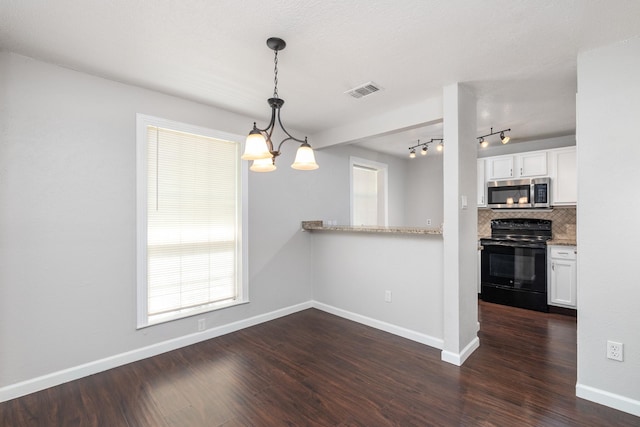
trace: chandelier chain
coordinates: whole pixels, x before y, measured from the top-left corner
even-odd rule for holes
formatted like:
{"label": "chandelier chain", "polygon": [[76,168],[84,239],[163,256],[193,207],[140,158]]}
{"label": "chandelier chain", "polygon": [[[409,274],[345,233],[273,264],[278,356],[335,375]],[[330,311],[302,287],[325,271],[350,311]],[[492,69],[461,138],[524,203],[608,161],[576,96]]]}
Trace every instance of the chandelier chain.
{"label": "chandelier chain", "polygon": [[273,96],[274,98],[278,98],[278,92],[277,88],[278,80],[278,52],[276,49],[274,59],[274,92]]}

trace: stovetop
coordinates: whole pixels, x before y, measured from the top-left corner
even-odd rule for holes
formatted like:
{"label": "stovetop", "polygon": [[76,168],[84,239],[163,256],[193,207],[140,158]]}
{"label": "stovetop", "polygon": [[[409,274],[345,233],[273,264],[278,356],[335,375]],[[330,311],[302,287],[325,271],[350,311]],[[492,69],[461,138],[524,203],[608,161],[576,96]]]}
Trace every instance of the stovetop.
{"label": "stovetop", "polygon": [[551,239],[552,235],[552,220],[532,218],[509,218],[507,219],[495,219],[491,221],[491,237],[485,239],[498,242],[545,242]]}

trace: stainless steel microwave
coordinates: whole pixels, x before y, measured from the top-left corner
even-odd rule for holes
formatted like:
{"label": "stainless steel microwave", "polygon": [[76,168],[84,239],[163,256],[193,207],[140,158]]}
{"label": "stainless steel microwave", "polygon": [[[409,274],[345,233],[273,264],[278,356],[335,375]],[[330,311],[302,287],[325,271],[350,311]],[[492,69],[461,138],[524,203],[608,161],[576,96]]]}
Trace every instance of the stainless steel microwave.
{"label": "stainless steel microwave", "polygon": [[542,208],[550,208],[550,177],[500,181],[492,181],[487,183],[487,195],[488,207],[495,209]]}

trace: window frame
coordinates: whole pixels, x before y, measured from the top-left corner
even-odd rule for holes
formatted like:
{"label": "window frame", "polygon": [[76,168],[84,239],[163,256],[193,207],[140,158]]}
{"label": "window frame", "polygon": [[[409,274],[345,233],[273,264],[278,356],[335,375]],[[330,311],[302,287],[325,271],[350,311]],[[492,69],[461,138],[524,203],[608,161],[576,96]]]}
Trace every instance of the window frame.
{"label": "window frame", "polygon": [[[249,303],[248,286],[248,193],[248,168],[247,163],[240,160],[243,136],[185,123],[138,113],[136,117],[136,250],[136,318],[137,324],[136,329],[157,325],[238,305]],[[148,225],[147,210],[148,197],[147,188],[148,177],[147,158],[147,126],[153,126],[237,143],[238,161],[238,189],[240,193],[237,198],[239,205],[239,229],[236,234],[240,247],[238,254],[239,264],[236,273],[240,276],[237,280],[238,299],[217,304],[213,303],[191,309],[180,309],[174,315],[151,322],[148,313],[147,252],[147,229]]]}

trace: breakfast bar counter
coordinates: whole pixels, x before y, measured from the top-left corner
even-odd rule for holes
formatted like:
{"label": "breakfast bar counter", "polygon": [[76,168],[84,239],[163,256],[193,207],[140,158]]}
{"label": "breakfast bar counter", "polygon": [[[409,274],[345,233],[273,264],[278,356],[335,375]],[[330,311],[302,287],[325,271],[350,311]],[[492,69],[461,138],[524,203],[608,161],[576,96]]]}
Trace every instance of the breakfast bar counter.
{"label": "breakfast bar counter", "polygon": [[442,228],[436,228],[410,227],[386,226],[358,226],[336,225],[324,225],[322,221],[302,221],[302,229],[306,231],[326,231],[345,232],[368,233],[399,234],[426,235],[442,235]]}

